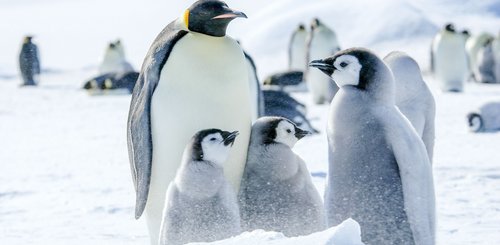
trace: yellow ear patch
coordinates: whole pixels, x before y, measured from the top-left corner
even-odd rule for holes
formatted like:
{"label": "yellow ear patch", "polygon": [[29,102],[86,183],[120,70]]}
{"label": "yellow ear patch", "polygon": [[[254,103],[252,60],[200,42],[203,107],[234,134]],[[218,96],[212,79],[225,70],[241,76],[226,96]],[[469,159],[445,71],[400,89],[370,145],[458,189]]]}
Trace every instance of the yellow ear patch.
{"label": "yellow ear patch", "polygon": [[189,28],[189,16],[190,12],[188,8],[184,13],[183,18],[183,20],[186,26],[186,28]]}

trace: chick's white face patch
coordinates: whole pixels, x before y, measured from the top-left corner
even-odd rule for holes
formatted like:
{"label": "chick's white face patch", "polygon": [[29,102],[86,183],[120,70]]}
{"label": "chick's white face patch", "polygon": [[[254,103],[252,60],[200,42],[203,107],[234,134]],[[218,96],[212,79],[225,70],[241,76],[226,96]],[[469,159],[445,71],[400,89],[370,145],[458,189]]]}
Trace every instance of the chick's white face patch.
{"label": "chick's white face patch", "polygon": [[220,133],[216,133],[205,136],[201,142],[203,153],[202,160],[209,161],[216,164],[222,165],[228,158],[231,145],[225,145],[223,137]]}
{"label": "chick's white face patch", "polygon": [[289,122],[285,120],[282,120],[282,121],[278,123],[278,125],[275,130],[276,130],[276,137],[275,141],[281,143],[282,143],[292,148],[298,140],[295,136],[295,127]]}
{"label": "chick's white face patch", "polygon": [[359,61],[355,56],[349,55],[342,55],[336,59],[334,64],[335,70],[331,76],[331,77],[339,87],[347,85],[351,85],[356,86],[360,83],[359,82],[360,73],[362,66]]}

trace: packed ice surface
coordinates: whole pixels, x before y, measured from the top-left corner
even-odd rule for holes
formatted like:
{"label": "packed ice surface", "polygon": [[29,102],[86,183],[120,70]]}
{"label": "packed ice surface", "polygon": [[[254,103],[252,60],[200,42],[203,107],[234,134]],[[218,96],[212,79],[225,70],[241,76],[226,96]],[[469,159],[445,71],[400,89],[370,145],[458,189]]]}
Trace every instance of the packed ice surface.
{"label": "packed ice surface", "polygon": [[[4,244],[148,244],[145,219],[134,220],[134,195],[126,144],[126,122],[130,95],[90,96],[80,88],[85,80],[96,75],[99,59],[109,41],[121,38],[129,61],[138,69],[153,39],[168,22],[180,15],[190,3],[154,0],[136,1],[100,1],[24,0],[20,1],[0,0],[0,139],[0,220],[0,242]],[[430,41],[435,31],[448,21],[454,22],[458,29],[469,28],[473,34],[486,31],[496,34],[500,25],[500,1],[405,0],[333,2],[329,0],[301,1],[297,0],[255,1],[227,0],[229,6],[246,12],[250,19],[234,21],[228,33],[239,39],[256,62],[261,80],[272,72],[285,70],[287,64],[286,53],[289,35],[299,22],[309,23],[312,17],[319,16],[336,31],[342,47],[365,46],[375,51],[382,57],[392,50],[400,50],[408,53],[418,61],[422,69],[427,70]],[[434,168],[437,208],[437,244],[494,244],[500,242],[500,168],[500,133],[473,134],[467,128],[466,114],[487,102],[499,100],[500,86],[467,83],[463,94],[448,94],[439,92],[432,77],[424,76],[436,98],[437,111]],[[308,94],[295,94],[296,99],[308,105],[308,117],[320,134],[301,140],[294,149],[307,163],[319,192],[323,193],[327,167],[327,145],[324,131],[329,105],[313,106]],[[33,34],[39,47],[43,73],[38,88],[19,88],[20,80],[17,74],[17,54],[24,34]],[[268,236],[293,243],[296,239],[287,239],[275,233],[259,231],[240,235],[250,244],[257,244]]]}

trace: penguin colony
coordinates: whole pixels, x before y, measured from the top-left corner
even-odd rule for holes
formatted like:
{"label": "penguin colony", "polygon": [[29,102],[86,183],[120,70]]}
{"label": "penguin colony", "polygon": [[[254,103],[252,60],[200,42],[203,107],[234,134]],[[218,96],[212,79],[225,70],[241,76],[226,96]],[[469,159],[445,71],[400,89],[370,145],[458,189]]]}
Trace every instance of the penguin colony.
{"label": "penguin colony", "polygon": [[[234,10],[220,0],[199,0],[192,4],[183,14],[165,27],[154,41],[143,62],[142,71],[136,72],[126,60],[123,44],[120,40],[108,44],[98,69],[99,74],[85,83],[84,88],[92,91],[122,89],[132,94],[127,131],[128,149],[136,196],[135,218],[145,215],[152,244],[183,244],[191,242],[211,242],[256,229],[274,230],[292,236],[306,235],[338,224],[350,217],[360,223],[364,244],[435,244],[435,206],[432,167],[434,140],[435,101],[415,60],[402,52],[392,52],[382,59],[371,51],[363,48],[341,50],[335,32],[316,17],[308,27],[300,23],[291,36],[288,48],[288,70],[271,76],[261,84],[256,73],[256,64],[234,39],[226,35],[227,26],[237,18],[247,18],[244,13]],[[479,83],[500,83],[500,38],[487,33],[473,34],[466,30],[456,31],[454,24],[446,24],[433,40],[431,47],[431,71],[444,92],[463,92],[466,80],[471,79]],[[288,93],[309,91],[315,104],[331,103],[327,127],[329,170],[324,202],[315,188],[305,162],[291,150],[300,139],[317,131],[307,119],[307,108]],[[23,41],[18,61],[24,85],[37,85],[40,68],[38,49],[28,35]],[[500,124],[498,103],[490,103],[467,115],[470,130],[476,132],[496,130]]]}

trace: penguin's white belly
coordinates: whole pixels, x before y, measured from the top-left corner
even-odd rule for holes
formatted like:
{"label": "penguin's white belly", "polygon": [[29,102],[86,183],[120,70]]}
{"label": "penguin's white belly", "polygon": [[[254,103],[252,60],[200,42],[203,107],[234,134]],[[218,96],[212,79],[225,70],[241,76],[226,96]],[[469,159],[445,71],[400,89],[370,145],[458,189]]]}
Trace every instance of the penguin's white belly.
{"label": "penguin's white belly", "polygon": [[465,51],[463,39],[460,37],[446,37],[442,37],[436,41],[435,58],[435,71],[437,80],[439,81],[443,90],[462,90],[463,86],[468,74],[467,59]]}
{"label": "penguin's white belly", "polygon": [[224,166],[225,176],[237,192],[245,164],[251,126],[251,114],[247,70],[243,53],[239,45],[232,39],[228,37],[219,38],[195,33],[187,33],[175,46],[161,72],[161,77],[158,85],[152,97],[151,114],[151,126],[153,146],[153,155],[151,181],[146,211],[151,236],[158,235],[166,191],[169,184],[174,178],[181,161],[182,154],[185,147],[196,132],[203,129],[216,128],[228,131],[239,131],[239,134],[231,150],[229,159]]}
{"label": "penguin's white belly", "polygon": [[307,62],[306,55],[307,57],[306,46],[306,33],[297,33],[292,41],[291,45],[290,56],[290,70],[294,70],[303,71],[307,68]]}

